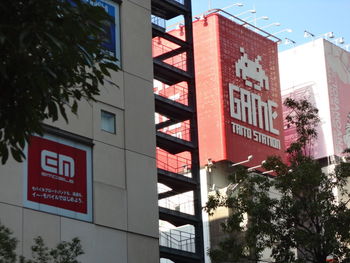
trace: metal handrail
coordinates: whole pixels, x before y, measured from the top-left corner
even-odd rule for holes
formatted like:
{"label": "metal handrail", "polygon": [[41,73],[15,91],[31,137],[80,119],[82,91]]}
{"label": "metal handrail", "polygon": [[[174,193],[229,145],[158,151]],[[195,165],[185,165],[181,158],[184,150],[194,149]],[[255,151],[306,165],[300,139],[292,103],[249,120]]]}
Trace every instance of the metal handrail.
{"label": "metal handrail", "polygon": [[160,245],[163,245],[172,248],[180,249],[181,250],[191,252],[195,252],[195,235],[192,233],[187,232],[175,229],[169,229],[169,231],[159,231],[160,239],[159,238]]}
{"label": "metal handrail", "polygon": [[182,105],[188,106],[188,90],[187,83],[185,82],[181,82],[170,86],[166,86],[166,84],[162,84],[165,86],[163,87],[154,86],[154,93],[158,95],[179,103],[184,104]]}
{"label": "metal handrail", "polygon": [[[244,26],[246,25],[255,29],[255,31],[261,33],[259,34],[267,38],[271,38],[274,39],[275,42],[281,42],[282,40],[274,35],[254,25],[249,23],[242,19],[231,14],[224,10],[219,8],[214,8],[216,9],[211,9],[203,13],[199,14],[193,17],[196,19],[201,18],[199,17],[204,17],[204,18],[209,15],[215,13],[220,13],[220,12],[228,16],[237,22],[239,22],[240,25]],[[166,28],[167,32],[170,28],[172,28],[184,22],[182,21],[181,21],[167,27]]]}
{"label": "metal handrail", "polygon": [[[180,211],[180,212],[192,215],[194,214],[194,201],[192,200],[190,200],[179,203],[173,201],[168,198],[164,198],[166,199],[159,200],[158,203],[159,206],[162,207],[172,210],[176,211]],[[179,208],[178,210],[176,209]]]}
{"label": "metal handrail", "polygon": [[217,8],[213,9],[211,9],[207,11],[200,15],[205,16],[211,15],[209,14],[219,13],[221,12],[235,20],[236,20],[243,26],[248,25],[248,26],[253,28],[254,29],[262,35],[267,38],[271,38],[275,39],[275,42],[280,42],[281,40],[281,39],[266,31],[254,25],[249,23],[244,20],[229,13],[221,9]]}
{"label": "metal handrail", "polygon": [[160,17],[153,15],[151,15],[151,23],[165,30],[166,26],[166,20]]}
{"label": "metal handrail", "polygon": [[156,153],[157,167],[168,171],[173,172],[180,174],[183,174],[184,176],[191,177],[190,170],[191,172],[192,163],[190,159],[184,158],[186,157],[171,154],[165,151],[160,148],[156,148]]}

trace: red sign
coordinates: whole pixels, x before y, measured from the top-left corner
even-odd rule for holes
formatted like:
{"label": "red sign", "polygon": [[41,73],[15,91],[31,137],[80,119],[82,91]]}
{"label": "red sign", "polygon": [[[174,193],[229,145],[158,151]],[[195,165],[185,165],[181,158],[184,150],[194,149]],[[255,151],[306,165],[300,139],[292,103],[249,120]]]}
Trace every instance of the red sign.
{"label": "red sign", "polygon": [[27,166],[27,200],[38,204],[42,204],[75,212],[86,214],[88,213],[87,171],[87,155],[86,151],[64,144],[36,136],[32,136],[28,147]]}
{"label": "red sign", "polygon": [[254,155],[253,160],[246,165],[251,166],[258,165],[270,155],[278,155],[283,156],[284,149],[283,140],[283,120],[278,71],[277,50],[277,44],[263,36],[218,14],[211,14],[204,19],[194,22],[194,42],[196,82],[200,157],[201,165],[206,164],[209,158],[215,161],[228,160],[236,163],[247,159],[248,155]]}

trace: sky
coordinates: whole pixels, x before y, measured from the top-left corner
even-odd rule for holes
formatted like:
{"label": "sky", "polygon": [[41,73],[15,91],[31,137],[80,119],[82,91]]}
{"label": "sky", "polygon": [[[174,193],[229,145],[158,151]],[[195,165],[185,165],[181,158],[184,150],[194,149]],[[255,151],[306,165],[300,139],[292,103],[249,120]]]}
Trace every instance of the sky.
{"label": "sky", "polygon": [[[283,32],[275,35],[283,40],[282,44],[278,45],[280,50],[284,50],[293,47],[293,44],[284,44],[286,37],[296,42],[296,46],[311,41],[313,38],[304,38],[304,29],[316,36],[314,38],[321,37],[328,32],[333,32],[335,36],[332,41],[340,37],[344,38],[345,42],[342,46],[350,44],[350,0],[244,0],[240,1],[232,0],[192,0],[192,14],[196,15],[204,12],[211,8],[218,8],[222,9],[236,3],[243,3],[242,7],[235,6],[224,10],[234,15],[248,10],[255,9],[256,18],[264,16],[269,16],[268,20],[258,19],[255,24],[259,27],[267,26],[272,23],[280,23],[280,26],[273,26],[263,29],[270,33],[274,33],[286,29],[292,29],[292,32]],[[246,18],[253,14],[248,13],[245,15],[240,16],[240,18]],[[350,51],[350,45],[347,50]],[[249,20],[255,18],[251,17]]]}

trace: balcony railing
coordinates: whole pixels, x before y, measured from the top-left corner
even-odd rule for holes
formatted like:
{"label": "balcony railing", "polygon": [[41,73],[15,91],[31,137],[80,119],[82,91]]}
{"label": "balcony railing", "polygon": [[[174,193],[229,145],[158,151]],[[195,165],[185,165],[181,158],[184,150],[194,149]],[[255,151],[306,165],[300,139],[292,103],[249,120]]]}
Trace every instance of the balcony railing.
{"label": "balcony railing", "polygon": [[191,233],[186,232],[175,229],[170,229],[166,231],[159,231],[159,242],[161,246],[172,248],[195,253],[195,235]]}
{"label": "balcony railing", "polygon": [[152,24],[153,24],[159,27],[165,31],[166,27],[166,20],[157,16],[153,15],[151,15],[151,20]]}
{"label": "balcony railing", "polygon": [[191,141],[190,134],[191,129],[189,121],[183,121],[185,122],[181,122],[171,125],[160,130],[158,130],[169,135],[186,141]]}
{"label": "balcony railing", "polygon": [[154,83],[154,93],[168,99],[182,104],[188,106],[188,87],[186,82],[181,82],[171,86],[165,84],[159,81],[155,80]]}
{"label": "balcony railing", "polygon": [[[154,57],[156,57],[160,55],[165,54],[169,52],[178,48],[179,46],[173,43],[162,38],[157,37],[153,39],[152,44],[152,52]],[[164,62],[172,66],[185,71],[187,70],[187,57],[186,52],[184,52],[164,60]]]}
{"label": "balcony railing", "polygon": [[156,152],[157,156],[156,158],[157,160],[157,168],[158,168],[175,173],[181,174],[187,177],[192,177],[191,172],[191,165],[190,153],[185,152],[180,155],[175,155],[171,154],[166,151],[162,150],[161,148],[157,148]]}
{"label": "balcony railing", "polygon": [[[159,200],[158,203],[159,206],[162,207],[172,210],[177,211],[191,215],[194,215],[194,208],[193,193],[191,197],[189,194],[191,193],[187,192],[170,197]],[[158,193],[169,191],[169,188],[161,184],[158,184]]]}

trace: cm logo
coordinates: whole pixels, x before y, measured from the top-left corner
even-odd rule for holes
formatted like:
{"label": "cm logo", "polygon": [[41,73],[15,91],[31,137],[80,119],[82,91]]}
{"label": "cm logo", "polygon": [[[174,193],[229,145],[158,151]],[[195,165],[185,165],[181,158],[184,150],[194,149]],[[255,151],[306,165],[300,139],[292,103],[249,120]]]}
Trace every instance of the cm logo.
{"label": "cm logo", "polygon": [[44,171],[58,175],[73,178],[75,175],[75,166],[74,159],[68,156],[60,154],[46,150],[42,150],[41,155],[41,167]]}

